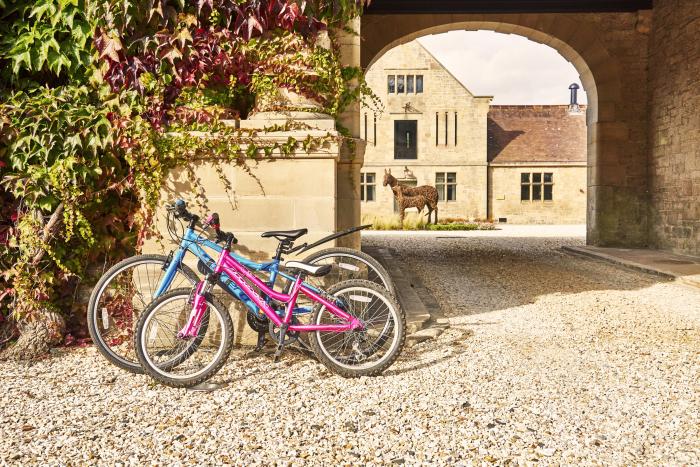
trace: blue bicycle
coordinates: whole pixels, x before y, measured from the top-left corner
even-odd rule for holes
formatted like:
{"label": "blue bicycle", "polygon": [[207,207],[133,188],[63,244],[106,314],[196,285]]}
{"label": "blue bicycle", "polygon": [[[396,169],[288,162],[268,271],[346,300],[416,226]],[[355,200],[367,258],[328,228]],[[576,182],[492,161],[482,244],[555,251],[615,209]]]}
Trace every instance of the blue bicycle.
{"label": "blue bicycle", "polygon": [[[201,278],[183,262],[189,252],[198,260],[197,268],[204,276],[212,270],[217,263],[204,248],[214,250],[216,256],[222,251],[218,216],[214,213],[202,227],[212,228],[217,235],[215,240],[210,240],[203,230],[198,230],[200,218],[187,210],[185,201],[179,200],[168,208],[168,233],[180,245],[166,256],[153,254],[132,256],[114,265],[100,279],[93,290],[87,309],[88,328],[93,341],[103,356],[116,366],[134,373],[143,373],[133,346],[133,333],[140,314],[152,301],[168,291],[197,284]],[[378,283],[394,294],[394,288],[388,272],[372,257],[360,251],[337,247],[321,250],[305,258],[303,262],[316,265],[331,264],[331,273],[318,280],[324,282],[310,285],[326,288],[333,284],[349,279],[364,279]],[[287,288],[296,278],[280,270],[282,255],[301,254],[330,241],[368,227],[361,226],[333,234],[309,245],[305,243],[294,248],[294,242],[307,233],[307,229],[264,232],[261,237],[278,239],[279,243],[274,258],[267,262],[256,262],[234,253],[230,254],[245,267],[256,272],[271,288],[280,285]],[[276,338],[275,329],[253,301],[224,274],[220,280],[221,289],[246,307],[246,320],[249,326],[258,333],[258,348],[263,346],[266,333]],[[295,313],[302,314],[312,311],[301,303]]]}

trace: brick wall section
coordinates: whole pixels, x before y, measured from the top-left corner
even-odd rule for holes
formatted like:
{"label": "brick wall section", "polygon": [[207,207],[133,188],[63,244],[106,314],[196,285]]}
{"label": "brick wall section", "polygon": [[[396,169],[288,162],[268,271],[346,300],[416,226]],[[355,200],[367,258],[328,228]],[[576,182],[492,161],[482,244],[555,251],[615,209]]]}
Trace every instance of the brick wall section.
{"label": "brick wall section", "polygon": [[682,253],[700,255],[700,3],[696,0],[657,0],[655,4],[653,28],[650,55],[650,154],[649,165],[651,204],[650,238],[653,246]]}
{"label": "brick wall section", "polygon": [[587,162],[587,131],[585,113],[570,114],[568,105],[548,106],[491,106],[488,115],[488,161],[500,163],[515,162]]}

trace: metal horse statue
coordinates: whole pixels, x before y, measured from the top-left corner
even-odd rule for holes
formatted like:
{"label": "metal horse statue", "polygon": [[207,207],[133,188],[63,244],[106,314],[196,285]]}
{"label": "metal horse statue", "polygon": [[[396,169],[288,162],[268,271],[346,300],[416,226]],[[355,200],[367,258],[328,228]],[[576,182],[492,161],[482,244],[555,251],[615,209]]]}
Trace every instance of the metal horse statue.
{"label": "metal horse statue", "polygon": [[[394,195],[401,206],[401,201],[395,189],[396,186],[400,190],[401,194],[407,197],[411,197],[422,196],[425,200],[428,210],[427,216],[429,224],[431,221],[430,216],[433,211],[435,212],[434,223],[437,224],[438,220],[438,192],[435,187],[427,185],[415,187],[409,187],[400,184],[396,178],[391,173],[390,169],[385,169],[385,174],[383,183],[383,187],[390,186],[394,192]],[[401,215],[403,221],[404,216],[402,208]],[[409,207],[418,207],[416,206],[406,206]]]}

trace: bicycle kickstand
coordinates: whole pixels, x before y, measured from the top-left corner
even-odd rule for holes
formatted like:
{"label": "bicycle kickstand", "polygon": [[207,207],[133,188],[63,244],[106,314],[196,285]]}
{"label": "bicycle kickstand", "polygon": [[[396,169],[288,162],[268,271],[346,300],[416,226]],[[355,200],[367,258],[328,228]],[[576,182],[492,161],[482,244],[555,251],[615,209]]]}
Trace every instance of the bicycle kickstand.
{"label": "bicycle kickstand", "polygon": [[280,328],[279,340],[278,343],[276,352],[275,352],[273,360],[275,363],[278,362],[282,354],[284,347],[285,338],[287,329],[287,325],[283,324]]}

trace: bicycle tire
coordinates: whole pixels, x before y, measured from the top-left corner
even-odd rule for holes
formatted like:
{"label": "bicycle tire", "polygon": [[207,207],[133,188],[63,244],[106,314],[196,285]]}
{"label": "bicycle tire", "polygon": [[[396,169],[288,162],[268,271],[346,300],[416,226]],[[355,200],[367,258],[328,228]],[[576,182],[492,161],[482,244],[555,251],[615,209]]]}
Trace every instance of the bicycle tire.
{"label": "bicycle tire", "polygon": [[[112,280],[119,274],[132,267],[142,264],[167,264],[168,257],[163,255],[148,254],[146,255],[138,255],[127,258],[112,266],[99,280],[93,290],[88,304],[87,313],[88,330],[93,342],[101,354],[112,364],[131,373],[142,374],[143,370],[137,360],[130,360],[118,354],[106,342],[99,330],[97,308],[103,293]],[[184,275],[192,284],[196,284],[200,279],[194,271],[184,264],[180,264],[177,271]],[[133,346],[133,340],[128,338],[128,345]]]}
{"label": "bicycle tire", "polygon": [[[205,295],[208,308],[209,319],[211,320],[212,310],[221,318],[223,342],[221,350],[211,364],[194,376],[190,377],[174,378],[166,375],[164,371],[172,369],[171,365],[161,367],[154,364],[147,355],[144,349],[146,335],[145,331],[152,315],[156,313],[161,306],[165,306],[170,302],[182,297],[190,298],[191,289],[181,288],[165,293],[149,304],[140,317],[137,325],[134,339],[137,357],[144,371],[155,380],[170,387],[179,388],[187,388],[203,383],[215,375],[227,361],[233,346],[233,324],[228,310],[220,301],[210,294]],[[205,338],[201,330],[197,337],[200,342]]]}
{"label": "bicycle tire", "polygon": [[[386,355],[374,365],[369,367],[353,367],[339,363],[337,359],[329,354],[321,340],[321,331],[311,332],[309,338],[311,347],[318,360],[332,372],[347,378],[355,378],[365,376],[376,376],[380,374],[393,364],[400,354],[405,343],[406,335],[406,325],[405,314],[395,297],[387,292],[384,288],[372,281],[360,280],[350,280],[337,284],[327,291],[331,295],[339,294],[344,291],[368,289],[381,296],[385,304],[389,305],[392,316],[396,322],[396,326],[389,326],[399,333]],[[326,307],[318,304],[312,313],[311,323],[320,324],[321,314]],[[380,335],[379,339],[386,339],[385,335]],[[375,347],[372,352],[377,352]]]}
{"label": "bicycle tire", "polygon": [[338,247],[323,249],[304,258],[303,262],[313,264],[324,259],[333,258],[340,258],[347,257],[356,259],[367,265],[381,280],[381,282],[373,281],[381,285],[393,295],[395,295],[395,288],[391,277],[386,269],[375,259],[371,256],[359,250],[355,250],[350,248]]}

